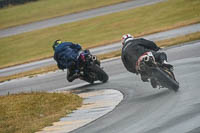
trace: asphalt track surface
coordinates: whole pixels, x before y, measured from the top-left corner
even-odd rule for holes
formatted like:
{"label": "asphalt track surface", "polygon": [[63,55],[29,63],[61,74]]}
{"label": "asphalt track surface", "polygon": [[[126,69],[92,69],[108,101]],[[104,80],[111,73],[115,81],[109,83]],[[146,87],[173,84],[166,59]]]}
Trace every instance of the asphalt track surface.
{"label": "asphalt track surface", "polygon": [[169,62],[174,65],[176,77],[180,84],[180,90],[176,93],[165,88],[157,89],[152,88],[149,83],[145,83],[140,80],[140,77],[126,71],[119,57],[109,61],[104,61],[102,65],[104,69],[110,76],[110,80],[106,83],[102,84],[98,82],[93,85],[88,84],[78,79],[71,83],[66,82],[65,77],[66,73],[61,71],[53,72],[44,75],[40,75],[32,78],[24,78],[6,82],[0,84],[0,94],[5,95],[9,93],[15,93],[37,91],[47,91],[62,90],[63,87],[66,90],[77,90],[87,91],[107,89],[115,89],[121,91],[125,97],[120,104],[111,112],[98,119],[93,122],[88,124],[85,126],[75,130],[71,133],[138,133],[200,133],[200,92],[199,86],[200,86],[199,80],[200,78],[200,41],[196,41],[188,44],[183,44],[175,47],[171,47],[163,50],[168,54]]}
{"label": "asphalt track surface", "polygon": [[108,61],[104,61],[102,65],[104,69],[110,76],[110,80],[104,84],[98,82],[93,85],[91,85],[79,80],[75,80],[72,84],[65,81],[66,72],[59,71],[37,76],[36,77],[19,79],[6,82],[0,83],[0,95],[4,95],[14,93],[37,91],[52,91],[65,89],[66,90],[80,90],[87,91],[107,89],[115,89],[120,91],[123,93],[124,97],[123,101],[111,112],[96,120],[95,121],[73,131],[72,133],[138,133],[200,133],[200,92],[199,88],[200,84],[199,80],[200,78],[200,41],[196,41],[188,44],[183,44],[176,47],[171,47],[163,50],[168,54],[170,64],[174,64],[176,77],[180,84],[180,90],[176,93],[165,88],[160,89],[153,89],[149,83],[143,83],[140,79],[140,77],[126,71],[120,59],[119,58]]}

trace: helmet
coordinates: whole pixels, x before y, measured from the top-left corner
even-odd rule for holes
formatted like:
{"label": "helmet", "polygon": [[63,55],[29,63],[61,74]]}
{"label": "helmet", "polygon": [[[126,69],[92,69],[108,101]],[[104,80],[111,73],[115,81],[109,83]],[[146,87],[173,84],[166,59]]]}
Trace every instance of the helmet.
{"label": "helmet", "polygon": [[129,40],[133,40],[134,38],[132,35],[128,34],[124,35],[122,37],[122,45],[123,45]]}
{"label": "helmet", "polygon": [[62,41],[60,40],[56,40],[53,45],[52,48],[53,46],[53,50],[55,50],[55,49],[58,45],[62,43]]}

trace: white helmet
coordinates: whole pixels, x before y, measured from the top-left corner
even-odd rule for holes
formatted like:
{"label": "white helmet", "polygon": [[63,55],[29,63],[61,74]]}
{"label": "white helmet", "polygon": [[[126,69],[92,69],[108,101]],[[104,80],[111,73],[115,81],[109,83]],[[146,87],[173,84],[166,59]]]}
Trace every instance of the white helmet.
{"label": "white helmet", "polygon": [[132,40],[135,38],[130,34],[125,34],[127,35],[123,35],[122,38],[122,45],[124,45],[127,41]]}

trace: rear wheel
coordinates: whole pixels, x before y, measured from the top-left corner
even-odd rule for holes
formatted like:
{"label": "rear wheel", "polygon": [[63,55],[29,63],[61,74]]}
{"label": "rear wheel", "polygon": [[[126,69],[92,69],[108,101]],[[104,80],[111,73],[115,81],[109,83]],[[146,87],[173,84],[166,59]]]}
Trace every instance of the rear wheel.
{"label": "rear wheel", "polygon": [[176,81],[175,76],[173,72],[166,69],[167,70],[164,70],[168,77],[170,82],[172,83],[170,84],[171,88],[172,89],[177,92],[179,88],[179,83]]}
{"label": "rear wheel", "polygon": [[109,78],[106,72],[101,68],[100,67],[99,65],[95,64],[93,66],[92,64],[91,71],[95,73],[97,77],[97,79],[104,83],[108,81]]}
{"label": "rear wheel", "polygon": [[91,83],[89,84],[93,84],[96,79],[97,81],[96,76],[97,75],[93,72],[91,71],[86,74],[88,75],[85,75],[81,76],[80,80],[81,79],[85,81]]}
{"label": "rear wheel", "polygon": [[173,72],[165,70],[160,70],[160,68],[156,67],[158,68],[154,68],[153,71],[153,75],[155,78],[156,76],[162,86],[167,88],[170,89],[175,90],[173,91],[177,92],[179,88],[179,83],[175,80],[175,76],[174,76]]}

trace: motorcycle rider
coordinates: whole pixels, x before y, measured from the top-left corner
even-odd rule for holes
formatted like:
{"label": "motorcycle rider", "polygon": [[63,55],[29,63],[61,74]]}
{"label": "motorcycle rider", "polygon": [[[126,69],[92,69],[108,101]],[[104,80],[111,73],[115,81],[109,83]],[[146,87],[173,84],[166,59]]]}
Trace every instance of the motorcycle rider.
{"label": "motorcycle rider", "polygon": [[[147,40],[143,38],[135,38],[131,35],[129,34],[125,34],[127,35],[123,35],[122,40],[122,45],[123,45],[122,49],[122,53],[121,58],[123,63],[125,67],[128,71],[134,73],[139,74],[141,75],[141,79],[143,82],[147,82],[149,81],[149,77],[147,73],[144,71],[139,71],[136,69],[136,65],[138,61],[139,58],[147,52],[152,52],[156,62],[160,62],[159,63],[166,66],[167,67],[172,69],[173,66],[168,63],[167,61],[167,57],[166,53],[162,52],[158,52],[160,49],[153,41]],[[151,83],[154,88],[155,88],[154,82],[152,78],[151,80]]]}
{"label": "motorcycle rider", "polygon": [[60,40],[56,40],[53,45],[54,54],[54,58],[57,63],[58,68],[64,70],[64,69],[68,69],[67,74],[67,79],[70,83],[71,82],[80,76],[79,75],[78,73],[79,71],[77,64],[78,59],[79,55],[79,51],[80,52],[82,48],[79,44],[75,44],[71,42],[63,42]]}

